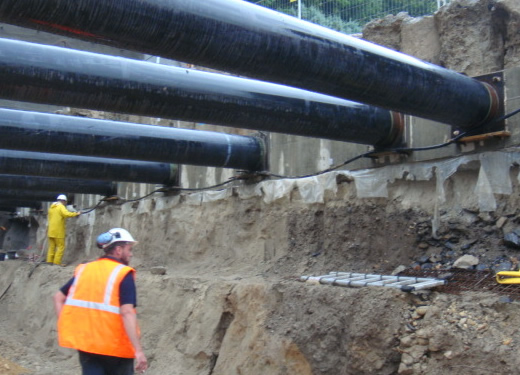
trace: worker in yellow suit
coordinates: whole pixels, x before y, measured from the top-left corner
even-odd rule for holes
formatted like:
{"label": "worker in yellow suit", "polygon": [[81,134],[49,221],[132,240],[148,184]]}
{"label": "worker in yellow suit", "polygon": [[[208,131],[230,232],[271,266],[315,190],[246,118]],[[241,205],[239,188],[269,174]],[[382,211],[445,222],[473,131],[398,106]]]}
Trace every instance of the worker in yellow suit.
{"label": "worker in yellow suit", "polygon": [[47,263],[52,264],[61,265],[61,261],[64,253],[65,245],[66,219],[79,216],[81,212],[71,212],[66,208],[67,198],[65,195],[61,194],[57,197],[57,202],[52,203],[48,211],[48,242],[49,244],[47,256]]}

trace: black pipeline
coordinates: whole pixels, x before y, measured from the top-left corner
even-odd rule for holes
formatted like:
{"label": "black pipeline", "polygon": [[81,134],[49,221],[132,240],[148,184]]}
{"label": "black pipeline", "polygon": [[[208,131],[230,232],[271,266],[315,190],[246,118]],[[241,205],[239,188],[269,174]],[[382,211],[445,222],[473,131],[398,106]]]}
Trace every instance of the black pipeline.
{"label": "black pipeline", "polygon": [[0,174],[0,186],[4,189],[12,189],[34,191],[46,191],[85,194],[95,194],[107,196],[117,195],[117,184],[112,182],[92,180],[82,179],[58,178],[4,174]]}
{"label": "black pipeline", "polygon": [[136,161],[128,160],[54,154],[6,150],[0,149],[0,173],[5,174],[52,177],[79,179],[89,179],[105,181],[114,181],[172,185],[178,184],[178,166],[174,164]]}
{"label": "black pipeline", "polygon": [[68,0],[3,0],[0,5],[0,21],[150,54],[165,57],[268,81],[276,82],[399,111],[465,128],[484,122],[494,116],[498,105],[495,90],[479,81],[362,40],[243,1],[235,0],[207,0],[203,1],[185,0],[85,0],[72,2]]}
{"label": "black pipeline", "polygon": [[0,109],[0,148],[18,150],[89,156],[135,160],[174,163],[251,170],[264,170],[265,146],[260,138],[205,131],[146,125],[35,112]]}
{"label": "black pipeline", "polygon": [[0,198],[0,207],[5,208],[6,212],[9,208],[18,207],[24,207],[36,209],[41,209],[42,205],[42,203],[38,201],[30,200],[4,199]]}
{"label": "black pipeline", "polygon": [[0,206],[0,211],[9,212],[15,212],[16,210],[16,206]]}
{"label": "black pipeline", "polygon": [[[51,202],[56,201],[56,197],[60,194],[60,190],[54,192],[46,191],[39,191],[12,189],[8,189],[0,188],[0,195],[1,199],[11,200],[26,201],[44,201]],[[69,202],[72,202],[74,199],[74,195],[69,193],[68,198]]]}
{"label": "black pipeline", "polygon": [[[179,68],[122,58],[4,39],[0,39],[0,51],[10,51],[0,55],[0,98],[46,104],[59,105],[197,122],[241,128],[306,136],[371,145],[390,146],[401,140],[403,124],[399,114],[378,108],[289,87],[226,75]],[[260,167],[251,165],[239,167],[246,169],[255,169]]]}

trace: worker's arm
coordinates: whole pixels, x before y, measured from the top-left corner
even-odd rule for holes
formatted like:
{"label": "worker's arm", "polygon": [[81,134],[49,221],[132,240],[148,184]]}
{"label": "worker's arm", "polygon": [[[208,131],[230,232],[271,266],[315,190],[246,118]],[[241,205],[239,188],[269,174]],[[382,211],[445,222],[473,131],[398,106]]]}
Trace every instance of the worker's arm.
{"label": "worker's arm", "polygon": [[147,360],[142,349],[139,338],[137,332],[137,319],[133,304],[125,304],[120,307],[120,311],[123,321],[126,332],[135,350],[136,366],[136,370],[144,372],[147,368]]}
{"label": "worker's arm", "polygon": [[56,315],[59,319],[59,316],[64,305],[66,298],[66,296],[60,291],[58,291],[54,296],[53,298]]}
{"label": "worker's arm", "polygon": [[80,213],[78,212],[73,212],[68,210],[65,206],[60,204],[60,212],[63,217],[67,217],[67,218],[71,217],[75,217],[80,215]]}

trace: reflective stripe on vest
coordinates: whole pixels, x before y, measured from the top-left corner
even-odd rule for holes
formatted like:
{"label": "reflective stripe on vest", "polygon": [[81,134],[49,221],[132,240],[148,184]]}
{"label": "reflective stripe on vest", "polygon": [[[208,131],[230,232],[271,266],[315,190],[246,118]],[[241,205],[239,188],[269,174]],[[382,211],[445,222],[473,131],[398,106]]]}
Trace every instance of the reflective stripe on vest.
{"label": "reflective stripe on vest", "polygon": [[66,300],[65,305],[67,305],[92,309],[118,314],[120,314],[120,307],[116,306],[110,305],[110,301],[113,290],[117,276],[119,272],[126,265],[120,264],[114,268],[110,275],[106,285],[104,294],[103,303],[81,300],[74,298],[75,289],[77,284],[86,265],[84,265],[78,269],[78,272],[72,285],[68,296]]}

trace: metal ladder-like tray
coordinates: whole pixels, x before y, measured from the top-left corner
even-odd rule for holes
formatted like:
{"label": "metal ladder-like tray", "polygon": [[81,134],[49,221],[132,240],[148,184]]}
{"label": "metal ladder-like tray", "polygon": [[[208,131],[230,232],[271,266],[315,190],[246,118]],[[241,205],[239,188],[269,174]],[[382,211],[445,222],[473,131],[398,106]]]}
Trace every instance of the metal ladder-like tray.
{"label": "metal ladder-like tray", "polygon": [[446,281],[441,279],[429,278],[421,278],[405,276],[398,276],[356,273],[344,272],[330,272],[330,274],[318,276],[301,276],[300,281],[323,284],[335,285],[349,287],[354,287],[377,286],[397,288],[407,292],[416,290],[432,288],[438,286],[445,285]]}

